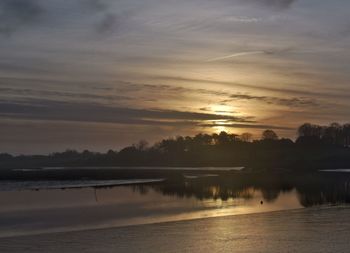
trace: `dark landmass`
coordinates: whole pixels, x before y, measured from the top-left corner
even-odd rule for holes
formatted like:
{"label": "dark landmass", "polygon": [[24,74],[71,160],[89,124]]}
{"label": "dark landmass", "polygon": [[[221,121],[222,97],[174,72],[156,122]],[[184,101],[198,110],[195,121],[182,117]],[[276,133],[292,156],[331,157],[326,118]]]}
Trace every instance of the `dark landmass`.
{"label": "dark landmass", "polygon": [[[52,167],[72,167],[95,166],[101,167],[116,166],[156,166],[201,167],[210,166],[214,167],[227,166],[243,166],[254,171],[283,169],[289,171],[311,171],[321,169],[327,169],[350,168],[350,124],[342,125],[335,123],[325,127],[309,124],[305,124],[298,128],[298,138],[294,141],[287,139],[279,139],[276,133],[271,130],[264,131],[260,140],[252,140],[251,134],[247,133],[241,135],[229,134],[225,132],[218,134],[199,134],[193,137],[178,137],[163,140],[150,147],[145,141],[141,141],[137,144],[125,148],[119,151],[110,150],[106,153],[98,153],[87,151],[79,152],[72,150],[48,155],[14,156],[4,153],[0,155],[1,178],[6,178],[5,174],[20,176],[20,171],[10,173],[10,169],[16,169]],[[104,171],[100,170],[96,176],[102,176]],[[79,175],[79,170],[70,173]],[[147,175],[152,178],[152,173]],[[68,173],[66,171],[56,173]]]}

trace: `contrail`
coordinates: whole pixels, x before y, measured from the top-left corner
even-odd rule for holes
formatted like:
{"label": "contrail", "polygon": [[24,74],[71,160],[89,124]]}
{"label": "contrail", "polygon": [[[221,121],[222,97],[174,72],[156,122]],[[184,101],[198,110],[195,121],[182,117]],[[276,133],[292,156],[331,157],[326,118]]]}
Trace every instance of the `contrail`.
{"label": "contrail", "polygon": [[263,54],[267,53],[264,51],[253,51],[249,52],[242,52],[229,55],[215,58],[210,59],[205,62],[213,62],[227,59],[232,58],[243,56],[252,55]]}

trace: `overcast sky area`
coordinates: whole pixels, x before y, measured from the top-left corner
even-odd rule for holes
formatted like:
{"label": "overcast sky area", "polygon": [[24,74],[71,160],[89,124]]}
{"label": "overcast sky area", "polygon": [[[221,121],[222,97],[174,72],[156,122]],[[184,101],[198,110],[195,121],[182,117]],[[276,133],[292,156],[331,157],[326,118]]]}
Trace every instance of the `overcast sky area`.
{"label": "overcast sky area", "polygon": [[72,148],[82,150],[105,151],[109,149],[117,149],[144,139],[152,143],[163,138],[179,135],[192,135],[202,132],[211,133],[223,131],[234,133],[252,132],[256,137],[266,128],[275,130],[280,136],[292,138],[296,137],[296,127],[305,122],[327,124],[336,121],[341,123],[350,122],[350,14],[350,1],[343,0],[125,0],[0,0],[0,152],[19,154],[48,153]]}

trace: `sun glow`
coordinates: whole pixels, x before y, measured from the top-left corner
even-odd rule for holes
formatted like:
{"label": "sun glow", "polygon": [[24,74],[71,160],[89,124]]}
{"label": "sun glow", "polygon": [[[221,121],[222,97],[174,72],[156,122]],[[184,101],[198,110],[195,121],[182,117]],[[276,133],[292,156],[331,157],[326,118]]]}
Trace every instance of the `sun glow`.
{"label": "sun glow", "polygon": [[217,133],[224,132],[228,132],[228,128],[224,126],[217,126],[213,127],[213,132]]}
{"label": "sun glow", "polygon": [[211,106],[210,105],[210,109],[213,113],[221,115],[232,115],[234,112],[233,108],[235,107],[227,105],[221,104],[216,104]]}
{"label": "sun glow", "polygon": [[[215,104],[210,106],[210,111],[215,114],[218,115],[229,116],[233,116],[234,112],[234,107],[229,105],[221,104]],[[212,132],[217,133],[224,132],[229,132],[229,126],[224,126],[233,123],[227,120],[214,120],[216,121],[212,121],[213,126],[212,128]]]}

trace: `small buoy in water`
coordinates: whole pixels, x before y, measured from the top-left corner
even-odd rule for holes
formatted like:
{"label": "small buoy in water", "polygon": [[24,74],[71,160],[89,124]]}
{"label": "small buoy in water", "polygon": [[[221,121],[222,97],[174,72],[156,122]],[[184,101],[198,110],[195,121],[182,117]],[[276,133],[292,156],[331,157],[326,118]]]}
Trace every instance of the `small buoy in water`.
{"label": "small buoy in water", "polygon": [[263,201],[261,200],[260,204],[263,205]]}

